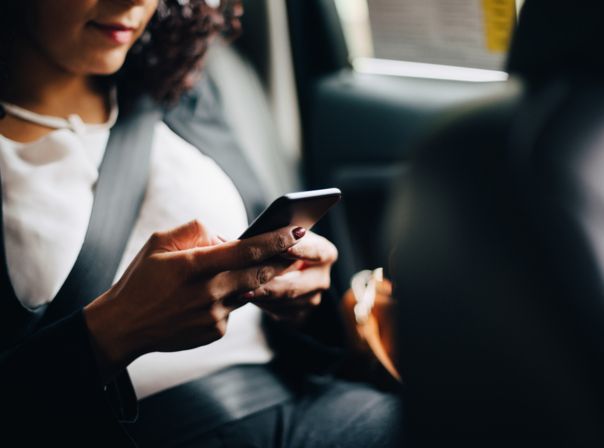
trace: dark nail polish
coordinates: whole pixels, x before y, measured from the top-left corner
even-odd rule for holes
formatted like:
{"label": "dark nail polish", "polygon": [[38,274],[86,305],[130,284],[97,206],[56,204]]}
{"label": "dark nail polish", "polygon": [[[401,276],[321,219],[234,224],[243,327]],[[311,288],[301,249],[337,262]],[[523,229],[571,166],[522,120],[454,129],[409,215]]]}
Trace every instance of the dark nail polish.
{"label": "dark nail polish", "polygon": [[297,239],[300,239],[305,236],[307,230],[301,227],[296,227],[292,232],[293,236]]}
{"label": "dark nail polish", "polygon": [[255,296],[255,295],[254,291],[249,291],[242,295],[244,300],[250,300],[254,298]]}

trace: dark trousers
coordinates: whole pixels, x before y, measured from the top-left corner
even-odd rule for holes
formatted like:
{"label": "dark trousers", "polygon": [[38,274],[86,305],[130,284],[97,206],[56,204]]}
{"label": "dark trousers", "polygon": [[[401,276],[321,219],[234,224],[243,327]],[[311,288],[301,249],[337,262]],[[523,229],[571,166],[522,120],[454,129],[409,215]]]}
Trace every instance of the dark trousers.
{"label": "dark trousers", "polygon": [[200,435],[192,426],[180,427],[172,424],[162,436],[160,441],[157,437],[147,438],[143,432],[134,435],[142,448],[146,447],[235,448],[313,448],[334,447],[351,448],[392,447],[396,445],[402,420],[400,402],[397,396],[376,390],[365,384],[315,378],[306,381],[293,398],[277,405],[221,426]]}

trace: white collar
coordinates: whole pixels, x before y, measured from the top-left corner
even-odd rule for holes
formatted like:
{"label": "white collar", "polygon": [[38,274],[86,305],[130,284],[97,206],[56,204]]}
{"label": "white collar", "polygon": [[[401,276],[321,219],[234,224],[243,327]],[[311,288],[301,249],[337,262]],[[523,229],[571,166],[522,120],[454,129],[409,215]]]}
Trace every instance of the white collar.
{"label": "white collar", "polygon": [[23,120],[53,129],[67,129],[72,131],[77,134],[83,134],[87,132],[93,131],[110,129],[116,123],[118,115],[117,97],[116,88],[110,90],[110,114],[108,119],[105,123],[95,124],[87,124],[83,122],[80,116],[75,114],[69,115],[66,119],[64,118],[39,114],[10,103],[0,101],[0,104],[7,113]]}

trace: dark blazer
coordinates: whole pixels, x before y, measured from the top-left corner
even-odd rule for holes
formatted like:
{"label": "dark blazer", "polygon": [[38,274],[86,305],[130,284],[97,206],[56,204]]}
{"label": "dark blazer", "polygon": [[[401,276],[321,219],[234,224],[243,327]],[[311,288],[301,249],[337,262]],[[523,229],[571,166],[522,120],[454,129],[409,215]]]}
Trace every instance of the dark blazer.
{"label": "dark blazer", "polygon": [[[2,295],[0,309],[0,403],[2,410],[2,438],[14,436],[21,446],[56,442],[66,446],[133,446],[132,442],[121,423],[136,417],[136,400],[128,376],[124,371],[114,383],[107,386],[101,382],[81,308],[99,294],[93,293],[76,302],[75,311],[57,304],[37,313],[28,312],[16,302],[5,267],[0,273],[0,291],[6,291]],[[254,218],[267,203],[257,178],[234,139],[223,115],[218,92],[209,78],[204,78],[195,90],[184,96],[180,104],[163,115],[163,120],[178,134],[215,160],[233,181],[243,198],[249,218]],[[322,370],[332,365],[339,353],[335,347],[341,344],[341,326],[333,305],[327,300],[324,309],[309,326],[325,340],[330,340],[331,347],[306,332],[295,331],[285,326],[267,320],[266,329],[277,353],[289,358],[287,362],[296,368]],[[70,300],[77,289],[67,289],[64,300]],[[117,261],[111,259],[111,264],[117,266]],[[77,272],[72,276],[84,275]]]}

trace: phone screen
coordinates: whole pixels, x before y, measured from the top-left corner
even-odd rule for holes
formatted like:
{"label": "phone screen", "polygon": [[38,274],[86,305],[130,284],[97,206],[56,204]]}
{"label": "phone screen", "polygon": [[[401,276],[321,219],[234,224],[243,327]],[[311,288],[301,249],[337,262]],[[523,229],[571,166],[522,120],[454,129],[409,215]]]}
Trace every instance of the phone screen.
{"label": "phone screen", "polygon": [[248,238],[257,235],[275,230],[288,225],[295,225],[309,229],[313,226],[326,214],[329,209],[341,199],[341,191],[336,188],[329,188],[329,189],[306,191],[287,194],[278,198],[261,213],[240,237],[240,239]]}

